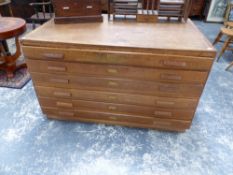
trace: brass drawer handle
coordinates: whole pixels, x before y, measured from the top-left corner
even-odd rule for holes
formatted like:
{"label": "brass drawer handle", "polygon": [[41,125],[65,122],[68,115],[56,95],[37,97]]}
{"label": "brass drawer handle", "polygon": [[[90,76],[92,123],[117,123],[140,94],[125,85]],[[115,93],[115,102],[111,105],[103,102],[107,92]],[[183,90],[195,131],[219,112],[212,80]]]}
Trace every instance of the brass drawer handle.
{"label": "brass drawer handle", "polygon": [[57,83],[69,84],[69,80],[65,79],[52,78],[51,77],[50,82]]}
{"label": "brass drawer handle", "polygon": [[183,68],[187,66],[187,63],[182,61],[176,61],[164,60],[160,62],[165,66],[169,66],[182,67]]}
{"label": "brass drawer handle", "polygon": [[166,92],[176,92],[178,89],[179,88],[174,86],[168,85],[160,85],[159,87],[159,91]]}
{"label": "brass drawer handle", "polygon": [[117,117],[111,116],[108,118],[111,120],[117,120]]}
{"label": "brass drawer handle", "polygon": [[170,117],[172,117],[172,113],[170,112],[159,111],[155,111],[154,114],[156,116]]}
{"label": "brass drawer handle", "polygon": [[109,96],[109,98],[108,96],[109,100],[117,100],[117,97],[115,96]]}
{"label": "brass drawer handle", "polygon": [[74,115],[74,112],[70,112],[62,111],[57,113],[59,114],[58,115],[70,117],[74,117],[75,113]]}
{"label": "brass drawer handle", "polygon": [[120,85],[118,83],[113,81],[109,81],[108,84],[110,86],[114,87],[118,87]]}
{"label": "brass drawer handle", "polygon": [[107,72],[113,74],[117,74],[118,72],[118,70],[117,69],[113,69],[109,68],[108,70],[107,68]]}
{"label": "brass drawer handle", "polygon": [[115,106],[108,106],[108,109],[111,110],[117,110],[117,107]]}
{"label": "brass drawer handle", "polygon": [[157,106],[158,105],[167,106],[171,106],[175,105],[175,102],[169,101],[156,101]]}
{"label": "brass drawer handle", "polygon": [[69,108],[73,108],[73,104],[71,103],[60,102],[56,102],[56,106],[59,107]]}
{"label": "brass drawer handle", "polygon": [[60,67],[56,66],[49,66],[46,68],[50,71],[53,71],[66,72],[67,68],[66,70],[66,67],[62,67],[58,66]]}
{"label": "brass drawer handle", "polygon": [[165,80],[175,80],[179,81],[183,79],[182,78],[180,75],[174,74],[170,74],[164,73],[166,74],[161,74],[160,77],[160,79]]}
{"label": "brass drawer handle", "polygon": [[165,126],[171,126],[173,124],[170,122],[158,121],[154,121],[153,124],[155,125],[162,126],[160,125]]}
{"label": "brass drawer handle", "polygon": [[50,59],[63,59],[64,58],[64,54],[60,53],[45,53],[44,52],[43,57]]}
{"label": "brass drawer handle", "polygon": [[53,94],[54,96],[59,97],[71,97],[72,96],[70,92],[61,92],[55,91]]}

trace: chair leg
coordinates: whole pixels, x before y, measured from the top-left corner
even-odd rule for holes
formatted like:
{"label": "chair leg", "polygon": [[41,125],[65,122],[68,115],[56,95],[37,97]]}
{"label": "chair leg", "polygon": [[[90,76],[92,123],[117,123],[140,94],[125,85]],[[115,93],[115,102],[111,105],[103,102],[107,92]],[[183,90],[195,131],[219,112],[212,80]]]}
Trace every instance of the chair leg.
{"label": "chair leg", "polygon": [[37,27],[36,26],[34,19],[32,22],[32,26],[33,30]]}
{"label": "chair leg", "polygon": [[232,67],[233,67],[233,62],[226,68],[226,72],[227,71]]}
{"label": "chair leg", "polygon": [[214,45],[219,42],[221,38],[223,35],[224,34],[220,31],[215,40],[213,43],[213,45]]}
{"label": "chair leg", "polygon": [[217,58],[217,63],[225,51],[228,47],[232,39],[231,37],[228,37],[223,46],[218,57]]}

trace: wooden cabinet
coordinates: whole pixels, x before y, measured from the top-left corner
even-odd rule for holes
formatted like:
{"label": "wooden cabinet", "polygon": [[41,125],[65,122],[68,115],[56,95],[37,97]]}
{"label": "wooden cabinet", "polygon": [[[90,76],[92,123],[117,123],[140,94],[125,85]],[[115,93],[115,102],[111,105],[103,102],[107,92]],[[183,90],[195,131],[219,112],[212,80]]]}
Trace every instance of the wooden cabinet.
{"label": "wooden cabinet", "polygon": [[190,12],[190,16],[202,16],[203,14],[203,13],[205,6],[205,0],[192,0],[191,10]]}
{"label": "wooden cabinet", "polygon": [[176,131],[184,131],[190,127],[196,108],[204,87],[215,56],[215,50],[190,20],[186,23],[178,24],[151,24],[131,22],[109,22],[104,15],[104,23],[98,23],[72,24],[62,25],[56,25],[51,21],[40,27],[33,32],[25,36],[22,41],[23,49],[42,110],[49,118],[64,120],[75,120],[87,122],[95,122],[128,126]]}

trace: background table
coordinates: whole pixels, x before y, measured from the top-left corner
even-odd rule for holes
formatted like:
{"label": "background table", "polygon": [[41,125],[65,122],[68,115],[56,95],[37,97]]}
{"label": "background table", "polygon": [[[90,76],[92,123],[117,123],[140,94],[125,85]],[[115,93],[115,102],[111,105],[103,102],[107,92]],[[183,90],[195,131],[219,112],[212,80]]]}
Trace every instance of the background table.
{"label": "background table", "polygon": [[2,56],[3,54],[2,59],[5,61],[1,64],[0,65],[0,69],[1,69],[7,72],[7,74],[8,78],[13,77],[15,71],[20,68],[22,67],[26,67],[26,65],[25,64],[17,65],[17,60],[21,54],[20,46],[18,37],[25,32],[26,28],[26,23],[23,19],[10,17],[1,17],[0,20],[0,41],[4,41],[11,38],[15,38],[16,46],[16,52],[13,54],[11,54],[6,50],[5,49],[1,43]]}

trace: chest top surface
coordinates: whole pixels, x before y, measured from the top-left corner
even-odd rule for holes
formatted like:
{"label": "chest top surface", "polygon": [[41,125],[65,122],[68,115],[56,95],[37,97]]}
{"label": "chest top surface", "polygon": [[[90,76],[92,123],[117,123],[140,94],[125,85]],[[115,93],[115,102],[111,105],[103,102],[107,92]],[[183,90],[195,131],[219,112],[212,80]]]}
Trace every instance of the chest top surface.
{"label": "chest top surface", "polygon": [[169,50],[176,50],[198,52],[206,52],[215,55],[215,50],[212,45],[190,20],[186,23],[142,23],[121,21],[123,22],[115,21],[108,21],[106,16],[104,16],[104,23],[90,23],[68,24],[62,24],[56,25],[52,20],[28,34],[22,39],[22,44],[25,45],[41,46],[45,44],[58,47],[93,46],[101,48],[104,47],[112,47],[142,49]]}

